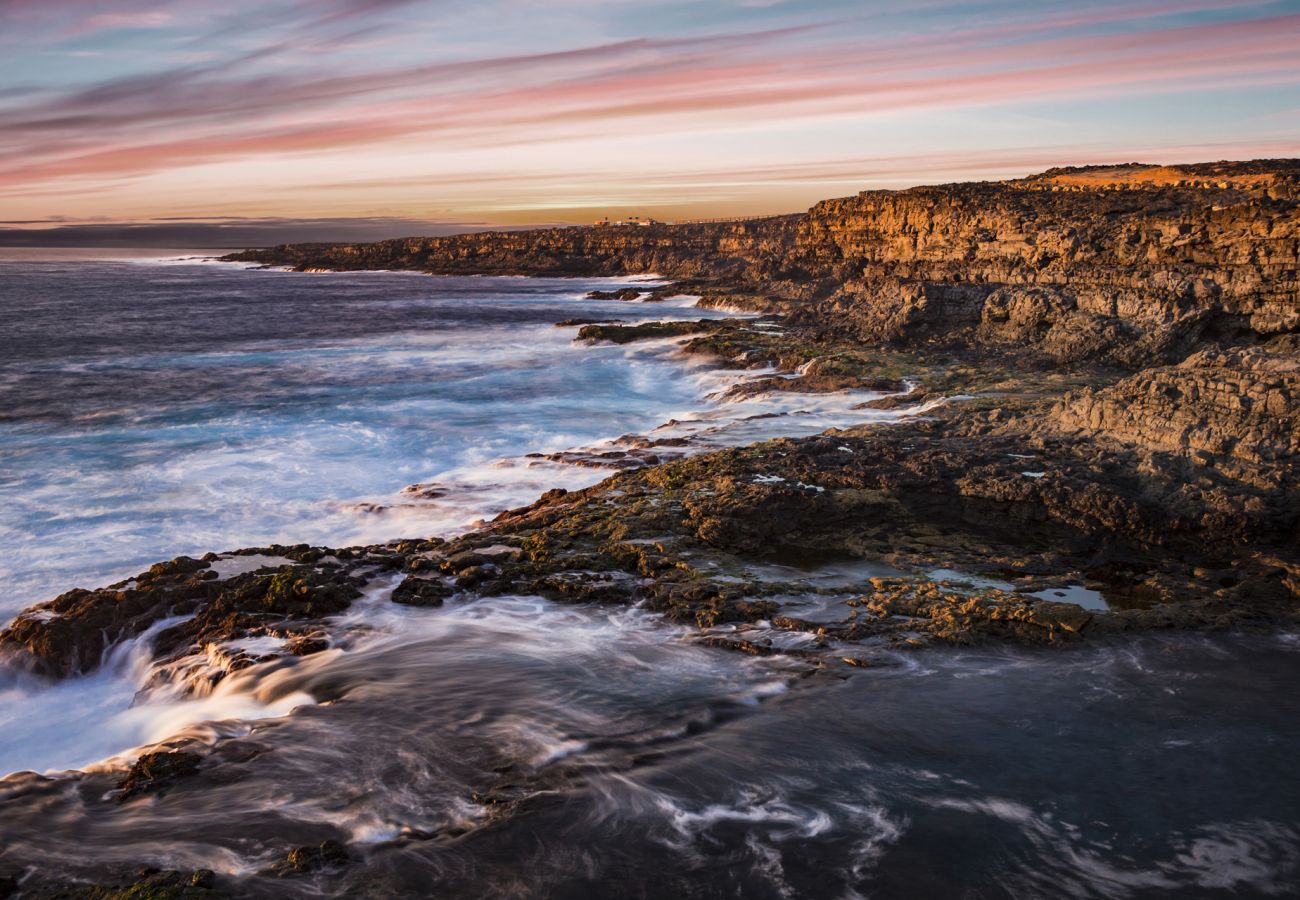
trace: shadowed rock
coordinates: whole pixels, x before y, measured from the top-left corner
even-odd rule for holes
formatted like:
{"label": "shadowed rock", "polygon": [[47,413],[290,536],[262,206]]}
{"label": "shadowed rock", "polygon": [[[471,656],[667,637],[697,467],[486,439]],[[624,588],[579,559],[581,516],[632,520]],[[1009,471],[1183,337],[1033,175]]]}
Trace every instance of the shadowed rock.
{"label": "shadowed rock", "polygon": [[198,754],[186,751],[160,752],[145,753],[133,764],[124,780],[119,785],[118,802],[123,802],[140,795],[161,793],[177,781],[197,773],[201,759]]}

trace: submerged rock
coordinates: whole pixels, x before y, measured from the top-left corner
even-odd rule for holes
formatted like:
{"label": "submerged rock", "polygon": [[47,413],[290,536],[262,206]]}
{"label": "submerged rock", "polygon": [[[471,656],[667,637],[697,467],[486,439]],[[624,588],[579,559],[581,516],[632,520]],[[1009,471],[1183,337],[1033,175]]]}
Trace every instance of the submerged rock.
{"label": "submerged rock", "polygon": [[151,866],[145,866],[116,881],[94,884],[39,884],[29,887],[25,885],[20,896],[37,900],[185,900],[189,898],[219,898],[231,896],[220,890],[214,873],[208,869],[200,869],[189,872],[174,870],[164,870]]}
{"label": "submerged rock", "polygon": [[719,326],[720,320],[701,320],[697,322],[655,322],[636,325],[612,324],[588,324],[581,327],[578,333],[578,339],[588,341],[607,341],[618,344],[623,344],[639,340],[673,337],[709,331]]}
{"label": "submerged rock", "polygon": [[141,795],[162,793],[179,780],[197,774],[201,760],[198,754],[186,751],[157,751],[144,754],[133,764],[123,781],[118,786],[119,790],[116,799],[120,803]]}
{"label": "submerged rock", "polygon": [[346,864],[351,859],[345,847],[333,840],[325,840],[315,846],[300,846],[289,851],[284,860],[276,865],[275,869],[281,875],[303,874]]}
{"label": "submerged rock", "polygon": [[587,293],[586,297],[589,299],[610,299],[624,301],[634,301],[640,298],[644,294],[642,290],[635,288],[624,288],[613,291],[594,290]]}

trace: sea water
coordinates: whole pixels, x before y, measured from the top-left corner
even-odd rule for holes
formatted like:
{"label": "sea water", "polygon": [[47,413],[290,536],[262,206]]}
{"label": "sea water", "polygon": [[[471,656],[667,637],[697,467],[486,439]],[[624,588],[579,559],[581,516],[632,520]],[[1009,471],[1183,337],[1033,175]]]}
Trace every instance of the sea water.
{"label": "sea water", "polygon": [[[745,373],[721,371],[712,360],[683,357],[675,339],[619,344],[577,342],[578,321],[700,320],[739,314],[697,307],[689,295],[646,303],[587,298],[592,289],[659,283],[652,278],[602,280],[456,277],[390,272],[305,274],[221,263],[195,255],[11,253],[0,261],[0,621],[73,587],[95,587],[132,576],[160,559],[274,543],[357,544],[454,533],[555,487],[582,488],[611,474],[609,469],[547,460],[549,452],[606,449],[628,432],[689,439],[697,451],[778,434],[809,434],[863,415],[850,409],[863,396],[755,397],[741,403],[716,398]],[[147,639],[116,648],[99,673],[54,687],[0,673],[0,770],[74,768],[167,736],[167,728],[205,720],[278,715],[288,708],[225,684],[216,698],[177,701],[170,691],[137,694],[150,677]]]}
{"label": "sea water", "polygon": [[[588,291],[654,280],[445,277],[389,272],[301,274],[185,258],[0,258],[0,581],[0,620],[73,586],[93,587],[124,578],[163,558],[275,543],[353,544],[450,533],[556,487],[583,487],[610,473],[599,469],[547,463],[534,455],[585,447],[671,423],[653,436],[692,436],[702,447],[746,442],[775,434],[810,434],[847,420],[850,397],[761,398],[726,404],[708,399],[737,376],[718,372],[707,359],[682,359],[673,340],[614,345],[576,343],[577,327],[555,325],[576,318],[627,322],[736,316],[734,312],[696,308],[690,296],[653,303],[586,299]],[[756,413],[785,412],[778,421]]]}
{"label": "sea water", "polygon": [[[1285,897],[1300,880],[1300,801],[1292,771],[1300,727],[1300,644],[1293,637],[1145,638],[1071,650],[981,649],[882,654],[870,670],[814,666],[797,657],[752,658],[715,649],[642,609],[553,604],[535,597],[455,598],[439,609],[404,608],[388,601],[396,577],[375,582],[332,627],[347,639],[319,654],[254,664],[197,697],[150,681],[149,633],[115,648],[99,673],[54,684],[16,678],[0,682],[0,777],[0,845],[0,870],[22,874],[31,867],[94,879],[143,865],[216,870],[222,888],[241,896],[790,897]],[[686,434],[707,447],[888,416],[852,408],[861,397],[716,399],[738,375],[680,358],[674,340],[624,346],[575,344],[568,317],[632,320],[711,316],[684,299],[651,305],[585,299],[588,290],[622,282],[434,277],[391,273],[305,275],[184,260],[1,262],[0,575],[7,589],[0,617],[76,583],[98,584],[170,555],[277,541],[347,543],[454,530],[550,487],[590,484],[606,471],[537,460],[531,453],[603,446],[625,432]],[[171,739],[207,745],[200,772],[163,796],[117,805],[106,794],[140,746]],[[282,879],[272,869],[292,846],[341,841],[352,859],[342,870]],[[812,584],[871,574],[828,567]]]}
{"label": "sea water", "polygon": [[[572,317],[618,320],[718,317],[725,313],[693,309],[690,298],[653,304],[584,299],[587,292],[611,281],[444,277],[391,273],[305,275],[184,259],[0,260],[0,581],[0,619],[73,586],[94,587],[135,573],[161,558],[277,542],[349,545],[458,529],[555,486],[583,486],[609,473],[521,460],[526,453],[566,450],[691,414],[707,404],[700,368],[677,362],[664,344],[576,345],[576,328],[555,325]],[[439,482],[434,503],[399,493],[409,484]]]}

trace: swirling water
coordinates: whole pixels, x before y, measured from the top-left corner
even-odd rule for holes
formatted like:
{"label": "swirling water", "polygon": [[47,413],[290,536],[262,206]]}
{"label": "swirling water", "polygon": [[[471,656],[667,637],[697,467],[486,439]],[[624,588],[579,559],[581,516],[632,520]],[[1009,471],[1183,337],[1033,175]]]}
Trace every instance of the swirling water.
{"label": "swirling water", "polygon": [[[1274,897],[1291,895],[1300,862],[1300,801],[1291,772],[1300,725],[1297,645],[1276,639],[1152,640],[1059,653],[994,650],[903,656],[875,670],[812,671],[781,657],[752,659],[705,647],[642,612],[557,606],[531,598],[472,600],[433,611],[395,607],[379,592],[353,612],[374,628],[363,640],[295,663],[271,663],[239,673],[231,687],[272,705],[313,697],[288,717],[192,725],[180,734],[215,744],[200,773],[158,799],[118,806],[104,796],[115,780],[95,771],[83,776],[18,774],[0,781],[5,843],[0,863],[35,864],[93,877],[112,864],[214,869],[226,887],[248,896],[671,897]],[[272,873],[289,848],[329,839],[346,844],[351,862],[338,870],[286,879]]]}
{"label": "swirling water", "polygon": [[[1292,771],[1300,734],[1300,644],[1291,638],[1152,639],[1064,652],[958,651],[896,656],[876,669],[816,669],[792,657],[747,658],[712,648],[641,610],[558,606],[532,597],[458,598],[440,610],[395,607],[382,579],[335,624],[336,646],[312,657],[275,659],[232,674],[205,696],[137,691],[149,676],[148,636],[117,649],[102,673],[56,685],[0,684],[0,769],[36,768],[0,779],[0,875],[42,870],[92,878],[142,865],[216,870],[221,887],[251,896],[782,897],[1286,897],[1300,881],[1300,791]],[[590,444],[672,418],[736,425],[731,440],[761,436],[705,398],[719,376],[672,358],[671,345],[578,347],[557,319],[700,317],[685,301],[651,306],[582,299],[598,282],[434,278],[386,273],[310,276],[192,263],[59,261],[0,268],[4,305],[0,501],[7,611],[80,581],[104,581],[169,555],[278,540],[344,543],[452,529],[554,485],[590,483],[603,472],[525,461],[524,453]],[[200,773],[160,797],[118,805],[108,796],[132,747],[172,738],[209,746]],[[331,838],[346,844],[352,862],[338,870],[280,879],[270,869],[288,848]],[[845,422],[847,403],[762,422],[797,432]],[[435,480],[443,489],[433,503],[404,505],[402,485]]]}

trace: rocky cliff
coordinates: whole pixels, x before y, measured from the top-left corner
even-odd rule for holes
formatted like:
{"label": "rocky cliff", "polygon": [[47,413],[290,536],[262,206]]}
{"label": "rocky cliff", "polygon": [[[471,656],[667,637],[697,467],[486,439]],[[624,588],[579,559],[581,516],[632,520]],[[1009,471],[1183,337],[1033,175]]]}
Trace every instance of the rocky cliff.
{"label": "rocky cliff", "polygon": [[[1115,373],[1095,389],[1065,399],[1046,424],[1070,435],[1088,434],[1208,462],[1223,458],[1271,469],[1251,477],[1273,478],[1296,459],[1295,358],[1300,339],[1300,160],[1260,160],[1172,166],[1131,165],[1056,169],[1020,180],[871,191],[819,203],[804,214],[744,222],[652,227],[590,227],[391,241],[368,245],[286,246],[231,257],[303,269],[404,268],[433,272],[616,275],[653,272],[687,282],[710,302],[733,302],[789,312],[789,320],[823,340],[982,354],[1038,369],[1086,366]],[[1130,380],[1112,384],[1123,373],[1140,373]]]}
{"label": "rocky cliff", "polygon": [[738,297],[757,297],[800,309],[801,318],[872,341],[956,341],[966,345],[1030,347],[1059,362],[1099,360],[1135,368],[1180,359],[1200,344],[1259,343],[1300,329],[1300,161],[1282,160],[1169,167],[1139,166],[1055,170],[1023,180],[874,191],[820,203],[804,214],[746,222],[654,227],[585,227],[398,240],[365,245],[297,245],[237,254],[234,258],[306,269],[400,268],[442,273],[605,275],[656,273]]}
{"label": "rocky cliff", "polygon": [[863,337],[898,339],[969,330],[978,342],[1028,344],[1061,361],[1101,358],[1133,366],[1175,359],[1201,340],[1260,341],[1300,326],[1300,285],[1297,280],[1300,221],[1293,180],[1236,186],[1156,186],[1115,181],[1076,190],[1033,179],[1000,184],[948,186],[895,193],[877,192],[820,204],[804,220],[801,244],[820,259],[835,260],[836,289],[826,301],[827,311],[855,325]]}

